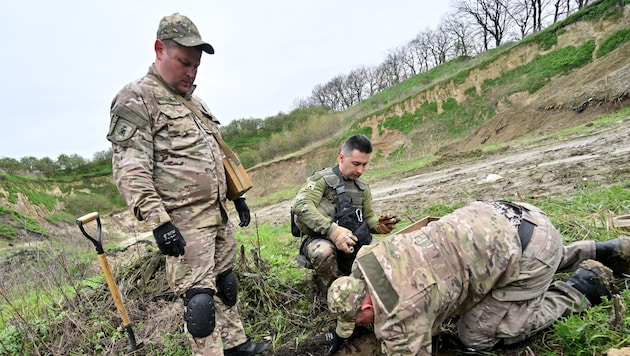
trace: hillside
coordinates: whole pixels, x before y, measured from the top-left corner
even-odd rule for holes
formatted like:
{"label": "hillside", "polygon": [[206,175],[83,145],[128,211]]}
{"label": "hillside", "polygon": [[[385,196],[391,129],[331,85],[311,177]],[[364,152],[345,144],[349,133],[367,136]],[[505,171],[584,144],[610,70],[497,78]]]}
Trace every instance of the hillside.
{"label": "hillside", "polygon": [[[470,71],[464,80],[458,83],[448,78],[428,89],[409,97],[373,114],[349,113],[356,116],[348,120],[360,122],[357,127],[371,126],[371,136],[376,150],[384,157],[402,147],[419,158],[429,154],[442,155],[474,151],[495,143],[503,143],[524,136],[538,133],[543,134],[582,124],[630,105],[630,43],[626,42],[609,54],[576,69],[555,75],[543,86],[532,94],[526,91],[520,91],[507,96],[501,91],[482,91],[484,81],[496,79],[504,73],[526,65],[538,57],[567,46],[578,46],[593,39],[596,45],[617,31],[630,28],[630,7],[626,5],[623,20],[583,21],[571,24],[557,33],[557,44],[544,51],[537,42],[527,42],[516,45],[498,56],[490,65],[478,67]],[[445,141],[440,132],[433,131],[430,121],[408,134],[382,127],[383,122],[394,116],[401,116],[416,112],[425,102],[437,102],[439,114],[442,109],[441,105],[453,97],[459,104],[466,101],[465,93],[473,87],[479,95],[486,95],[495,112],[491,118],[484,120],[483,124],[456,142]],[[309,147],[309,152],[298,156],[292,156],[253,168],[249,171],[257,186],[248,194],[252,199],[268,193],[267,189],[259,187],[272,181],[275,190],[291,187],[301,183],[311,171],[313,161],[329,164],[334,161],[339,147],[327,145]]]}
{"label": "hillside", "polygon": [[[569,209],[557,219],[573,233],[566,238],[589,238],[602,223],[605,239],[621,232],[612,222],[614,213],[630,213],[630,200],[627,196],[630,171],[630,5],[625,5],[623,16],[573,21],[544,33],[555,41],[543,41],[536,37],[508,44],[473,58],[453,60],[435,82],[427,83],[420,80],[402,89],[391,88],[395,95],[375,97],[345,112],[334,114],[342,118],[338,135],[248,169],[255,187],[246,195],[254,218],[250,227],[236,229],[241,242],[236,270],[240,277],[239,297],[245,322],[255,339],[273,339],[275,355],[317,355],[325,351],[305,337],[330,328],[324,300],[309,285],[310,272],[298,267],[293,259],[299,243],[288,232],[288,212],[294,193],[313,170],[335,162],[341,140],[351,132],[369,132],[376,149],[365,177],[371,185],[376,211],[393,211],[403,217],[402,226],[426,215],[431,208],[456,205],[475,199],[508,198],[545,203],[549,198],[570,197],[587,187],[617,187],[619,200],[596,208],[601,215],[579,220],[577,210]],[[108,255],[138,336],[147,346],[146,354],[164,354],[157,350],[184,351],[180,310],[170,307],[175,298],[164,283],[163,259],[152,245],[151,231],[112,199],[113,187],[110,175],[67,182],[4,176],[0,177],[0,234],[13,235],[0,238],[2,297],[12,292],[16,299],[31,295],[52,310],[49,339],[33,341],[32,329],[24,332],[23,344],[37,344],[39,354],[120,354],[128,345],[120,329],[109,327],[120,323],[102,280],[92,246],[81,235],[73,219],[100,206],[110,210],[102,215],[104,240],[109,245]],[[373,339],[365,338],[340,352],[345,355],[380,355]],[[74,290],[50,294],[28,290],[38,283],[67,286],[72,280]],[[533,355],[530,343],[495,353],[502,356]],[[0,321],[7,326],[24,324],[18,317],[7,318],[5,301],[0,300]],[[445,341],[439,355],[461,354],[461,350]],[[563,62],[549,76],[541,64],[548,65]],[[543,350],[556,351],[546,340],[535,340]],[[613,48],[601,55],[597,54],[621,33]],[[14,304],[21,313],[33,312],[20,304]],[[290,321],[282,322],[274,318],[277,312]],[[277,251],[267,238],[282,246]],[[176,336],[166,341],[163,333]],[[231,220],[238,220],[232,210]]]}

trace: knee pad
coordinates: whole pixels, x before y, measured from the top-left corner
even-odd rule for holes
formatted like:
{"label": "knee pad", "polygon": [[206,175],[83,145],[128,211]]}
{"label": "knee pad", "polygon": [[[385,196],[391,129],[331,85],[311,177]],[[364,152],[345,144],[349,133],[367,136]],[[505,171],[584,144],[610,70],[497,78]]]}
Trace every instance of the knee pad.
{"label": "knee pad", "polygon": [[217,281],[216,283],[218,291],[217,295],[223,302],[225,304],[230,307],[234,306],[237,302],[237,297],[238,283],[237,278],[235,274],[231,268],[217,275]]}
{"label": "knee pad", "polygon": [[199,338],[204,338],[212,334],[216,324],[215,317],[215,305],[213,299],[214,290],[207,288],[195,288],[187,291],[183,301],[186,307],[184,318],[187,324],[187,331],[193,336]]}

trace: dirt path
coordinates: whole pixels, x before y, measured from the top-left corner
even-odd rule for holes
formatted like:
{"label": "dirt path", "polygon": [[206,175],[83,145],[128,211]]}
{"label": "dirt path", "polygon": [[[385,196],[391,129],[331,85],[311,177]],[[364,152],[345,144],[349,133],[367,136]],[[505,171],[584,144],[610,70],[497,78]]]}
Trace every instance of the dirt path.
{"label": "dirt path", "polygon": [[[413,219],[420,218],[413,213],[428,205],[466,200],[499,198],[514,199],[535,199],[542,196],[562,195],[588,182],[605,185],[610,184],[608,179],[612,176],[630,177],[630,116],[616,122],[598,126],[590,126],[586,132],[558,139],[552,138],[543,138],[533,143],[512,146],[490,154],[481,153],[449,156],[444,157],[436,164],[405,175],[370,181],[376,211],[391,211],[407,214]],[[252,209],[259,223],[283,223],[287,219],[291,201],[284,201],[279,203]]]}

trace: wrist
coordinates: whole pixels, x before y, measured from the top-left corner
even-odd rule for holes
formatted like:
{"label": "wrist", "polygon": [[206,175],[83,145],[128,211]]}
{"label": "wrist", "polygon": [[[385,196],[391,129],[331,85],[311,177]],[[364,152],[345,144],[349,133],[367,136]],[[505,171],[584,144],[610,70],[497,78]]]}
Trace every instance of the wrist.
{"label": "wrist", "polygon": [[151,229],[151,230],[155,230],[156,228],[160,227],[165,224],[171,222],[170,216],[165,212],[167,211],[160,211],[159,213],[149,216],[146,220],[147,223]]}
{"label": "wrist", "polygon": [[332,222],[328,229],[327,228],[326,236],[329,237],[330,237],[332,233],[338,226],[339,225],[335,222]]}

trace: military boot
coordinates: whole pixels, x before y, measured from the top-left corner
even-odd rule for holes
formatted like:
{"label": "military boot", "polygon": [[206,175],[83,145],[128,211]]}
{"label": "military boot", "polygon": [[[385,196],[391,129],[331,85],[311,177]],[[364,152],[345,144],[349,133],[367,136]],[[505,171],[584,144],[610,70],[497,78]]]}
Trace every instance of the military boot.
{"label": "military boot", "polygon": [[630,274],[630,237],[626,236],[621,236],[618,238],[602,242],[596,242],[596,260],[601,262],[613,270],[614,276],[620,276],[625,273],[626,274]]}
{"label": "military boot", "polygon": [[594,305],[601,303],[603,295],[609,297],[614,293],[619,293],[616,287],[613,283],[613,277],[612,270],[605,266],[599,262],[592,260],[586,260],[581,263],[576,271],[570,276],[566,282],[585,296],[593,306]]}
{"label": "military boot", "polygon": [[269,343],[253,343],[247,340],[247,342],[232,348],[224,350],[224,356],[244,356],[257,355],[263,353],[268,347]]}

